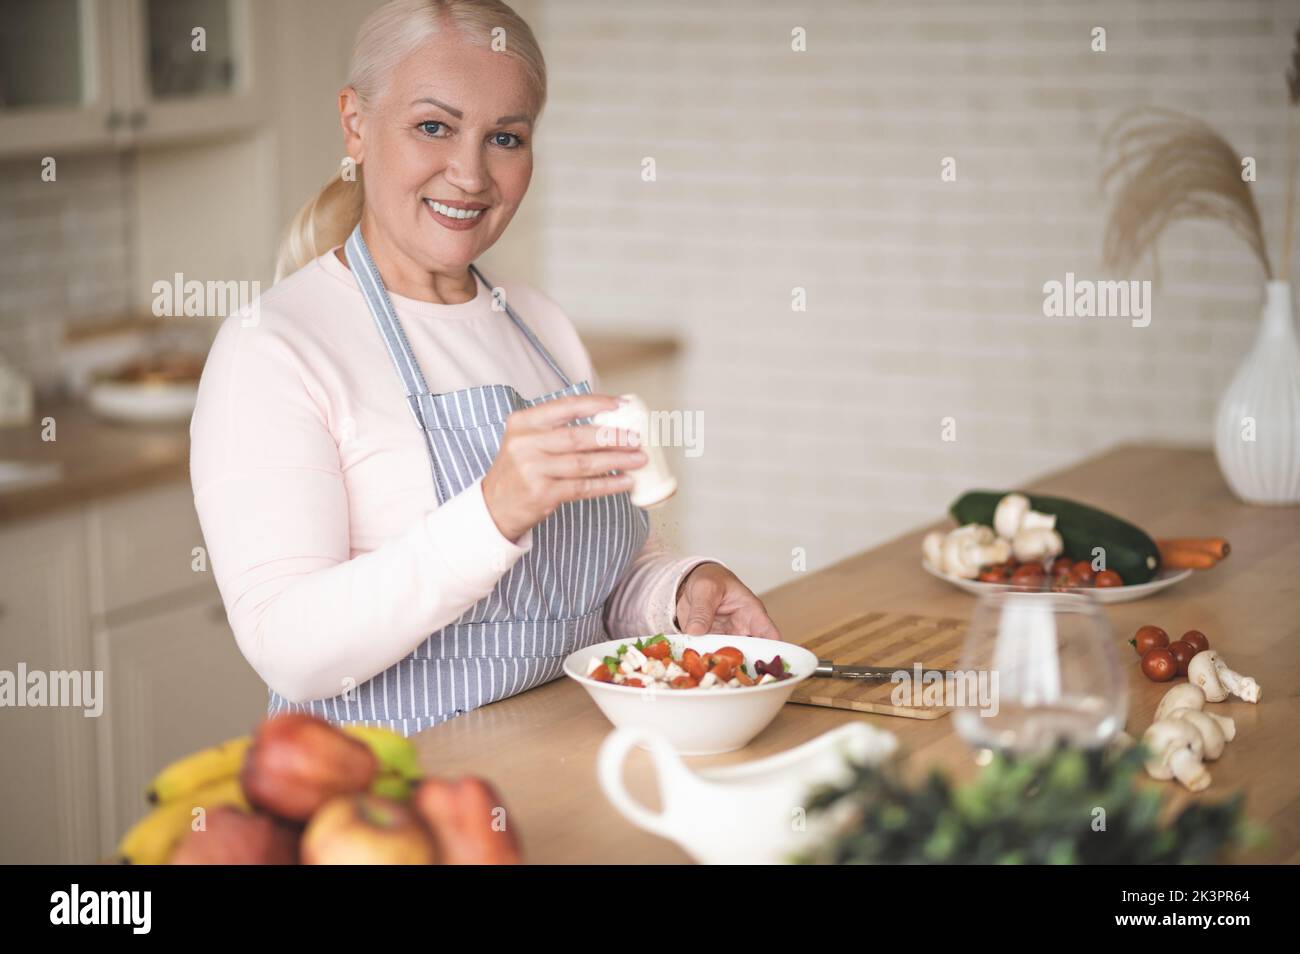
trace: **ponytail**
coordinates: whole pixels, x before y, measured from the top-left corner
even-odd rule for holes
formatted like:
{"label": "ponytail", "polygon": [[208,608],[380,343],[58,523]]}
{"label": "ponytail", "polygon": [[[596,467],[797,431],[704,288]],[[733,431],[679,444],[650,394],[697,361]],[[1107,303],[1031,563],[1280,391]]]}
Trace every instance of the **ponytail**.
{"label": "ponytail", "polygon": [[361,167],[351,166],[355,180],[345,179],[342,167],[321,190],[301,207],[292,220],[279,250],[274,281],[278,282],[329,250],[344,242],[360,220],[364,201],[364,195],[361,178]]}

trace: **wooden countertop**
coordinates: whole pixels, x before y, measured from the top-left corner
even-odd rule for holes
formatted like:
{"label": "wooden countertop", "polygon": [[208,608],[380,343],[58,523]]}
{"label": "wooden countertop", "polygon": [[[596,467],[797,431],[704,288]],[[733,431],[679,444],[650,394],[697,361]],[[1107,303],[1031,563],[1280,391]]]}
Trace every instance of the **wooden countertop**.
{"label": "wooden countertop", "polygon": [[[1229,700],[1216,708],[1237,720],[1238,736],[1212,768],[1213,786],[1195,796],[1168,782],[1173,805],[1245,789],[1247,816],[1271,829],[1272,843],[1248,857],[1250,861],[1300,862],[1300,671],[1300,507],[1268,508],[1244,506],[1230,495],[1208,450],[1126,444],[1030,484],[1028,489],[1083,499],[1134,519],[1154,536],[1220,535],[1232,541],[1232,554],[1223,564],[1145,600],[1105,607],[1118,639],[1127,640],[1139,625],[1156,622],[1172,634],[1200,628],[1238,671],[1258,678],[1264,691],[1258,706]],[[689,860],[676,845],[637,829],[615,812],[597,785],[594,766],[597,750],[611,727],[579,685],[564,678],[428,730],[417,737],[425,770],[441,774],[476,773],[492,780],[500,789],[522,835],[528,860],[538,863],[674,863]],[[866,609],[967,617],[974,598],[922,572],[919,554],[925,527],[762,595],[784,638],[796,643],[839,619]],[[731,764],[775,754],[856,718],[896,733],[913,772],[940,765],[965,778],[976,772],[972,753],[953,732],[951,718],[923,721],[789,704],[756,740],[740,752],[689,761],[692,765]],[[1129,731],[1138,735],[1150,724],[1157,703],[1171,684],[1154,684],[1142,676],[1131,648],[1121,645],[1121,659],[1128,663],[1130,698]],[[628,760],[628,787],[652,807],[656,803],[647,755],[638,751]]]}
{"label": "wooden countertop", "polygon": [[[163,483],[189,480],[189,443],[188,422],[164,424],[129,424],[109,422],[93,414],[84,403],[73,401],[54,401],[38,405],[32,424],[20,427],[0,428],[0,460],[58,464],[61,469],[57,479],[0,492],[0,524],[43,515],[119,493],[141,490]],[[582,337],[597,370],[605,375],[674,357],[681,342],[670,336],[644,336],[609,333],[586,333]],[[43,441],[42,419],[54,418],[56,441]]]}

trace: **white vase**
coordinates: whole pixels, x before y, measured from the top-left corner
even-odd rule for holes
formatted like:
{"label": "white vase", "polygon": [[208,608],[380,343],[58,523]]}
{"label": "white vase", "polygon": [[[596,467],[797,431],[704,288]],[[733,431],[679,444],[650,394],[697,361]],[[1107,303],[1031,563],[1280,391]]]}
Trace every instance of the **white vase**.
{"label": "white vase", "polygon": [[1215,447],[1218,464],[1232,492],[1246,503],[1271,505],[1300,504],[1300,351],[1294,326],[1291,287],[1288,282],[1271,281],[1266,284],[1266,297],[1256,341],[1220,401],[1215,426]]}

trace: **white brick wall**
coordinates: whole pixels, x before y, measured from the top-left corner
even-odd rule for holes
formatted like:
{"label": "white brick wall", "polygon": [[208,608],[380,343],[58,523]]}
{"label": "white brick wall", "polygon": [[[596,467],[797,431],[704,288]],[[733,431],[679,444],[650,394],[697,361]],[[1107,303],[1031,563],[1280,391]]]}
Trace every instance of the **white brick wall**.
{"label": "white brick wall", "polygon": [[[1144,104],[1167,105],[1205,118],[1259,164],[1258,194],[1276,259],[1280,246],[1285,99],[1282,75],[1300,8],[1296,0],[1146,0],[923,2],[849,0],[794,2],[540,0],[533,22],[550,64],[551,99],[537,139],[536,195],[541,225],[541,285],[587,328],[672,328],[687,340],[682,403],[705,414],[705,454],[673,458],[682,480],[681,544],[726,559],[756,589],[790,578],[790,548],[804,546],[812,570],[940,515],[953,497],[971,485],[1008,486],[1127,438],[1209,443],[1214,405],[1254,335],[1262,277],[1244,245],[1220,227],[1181,224],[1164,241],[1152,326],[1138,330],[1122,319],[1047,319],[1041,315],[1044,281],[1107,277],[1098,261],[1105,206],[1098,190],[1100,133],[1124,108]],[[958,442],[940,441],[940,418],[957,418]],[[1089,50],[1092,27],[1107,28],[1107,53]],[[790,311],[792,287],[807,288],[808,312]],[[957,182],[939,181],[943,156],[957,158]],[[790,30],[807,28],[808,52],[790,51]],[[643,156],[657,160],[657,182],[640,180]]]}
{"label": "white brick wall", "polygon": [[107,153],[93,155],[59,156],[54,182],[42,181],[40,157],[0,162],[0,354],[46,391],[55,388],[60,377],[59,358],[63,327],[68,319],[111,317],[129,308],[133,240],[131,155]]}

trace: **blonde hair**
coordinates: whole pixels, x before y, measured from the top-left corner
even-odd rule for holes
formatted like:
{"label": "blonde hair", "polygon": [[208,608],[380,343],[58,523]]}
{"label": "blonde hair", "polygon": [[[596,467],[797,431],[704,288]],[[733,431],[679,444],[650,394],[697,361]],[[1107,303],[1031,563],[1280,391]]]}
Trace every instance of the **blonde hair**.
{"label": "blonde hair", "polygon": [[[536,115],[540,115],[546,101],[547,85],[545,60],[530,26],[502,0],[390,0],[367,18],[360,27],[354,46],[346,85],[356,90],[360,110],[367,110],[377,102],[401,61],[446,27],[487,46],[493,41],[493,30],[502,29],[507,40],[504,52],[520,60],[536,100]],[[364,197],[361,166],[354,166],[354,178],[345,178],[345,166],[341,162],[340,169],[320,191],[303,205],[290,224],[277,255],[276,282],[343,242],[361,219]]]}

